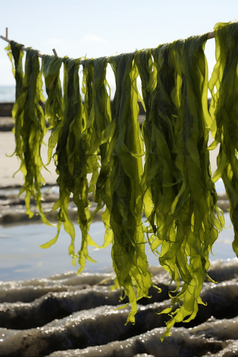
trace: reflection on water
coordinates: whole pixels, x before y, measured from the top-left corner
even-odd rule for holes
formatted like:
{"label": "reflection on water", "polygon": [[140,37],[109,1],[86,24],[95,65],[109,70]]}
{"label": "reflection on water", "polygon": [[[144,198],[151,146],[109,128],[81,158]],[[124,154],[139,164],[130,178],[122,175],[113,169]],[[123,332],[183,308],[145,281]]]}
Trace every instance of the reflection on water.
{"label": "reflection on water", "polygon": [[[20,225],[10,227],[0,226],[0,280],[5,281],[19,279],[29,279],[35,277],[41,278],[49,276],[53,274],[62,273],[71,270],[77,271],[78,267],[71,266],[71,257],[67,254],[71,239],[67,233],[62,229],[58,240],[56,244],[47,249],[42,249],[38,246],[47,242],[53,238],[56,233],[56,228],[49,227],[39,223],[34,224]],[[233,230],[230,219],[228,214],[225,214],[227,228],[221,232],[217,241],[214,245],[213,254],[215,255],[210,255],[210,260],[235,258],[235,254],[232,249],[233,234]],[[100,250],[93,247],[89,247],[89,254],[97,263],[87,262],[85,272],[111,269],[112,262],[111,259],[111,244],[107,248]],[[104,234],[104,227],[102,222],[96,222],[91,225],[90,232],[91,237],[99,246],[103,244]],[[150,250],[148,244],[146,246],[146,252],[148,259],[150,265],[158,265],[158,260]],[[80,250],[81,238],[80,228],[75,224],[76,237],[75,242],[76,251]]]}
{"label": "reflection on water", "polygon": [[[32,224],[10,227],[0,226],[0,242],[1,246],[0,261],[0,278],[5,281],[13,279],[28,279],[32,277],[45,277],[57,273],[61,273],[72,269],[77,271],[77,268],[71,265],[71,257],[67,254],[71,239],[67,233],[62,229],[58,240],[56,244],[47,249],[40,248],[39,245],[45,243],[53,238],[56,233],[56,228],[49,227],[40,223],[38,224]],[[96,270],[111,265],[110,258],[110,247],[101,251],[94,251],[90,249],[90,255],[99,262],[95,264],[88,262],[87,267],[88,270]],[[104,228],[102,223],[95,222],[91,227],[90,232],[92,237],[99,245],[103,245],[103,240]],[[76,236],[75,245],[77,251],[80,247],[81,236],[79,228],[75,223]]]}

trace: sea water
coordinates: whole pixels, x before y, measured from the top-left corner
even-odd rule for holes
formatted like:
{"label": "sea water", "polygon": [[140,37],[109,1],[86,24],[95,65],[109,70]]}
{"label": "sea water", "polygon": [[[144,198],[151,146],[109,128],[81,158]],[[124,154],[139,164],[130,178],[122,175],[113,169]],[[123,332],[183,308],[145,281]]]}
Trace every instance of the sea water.
{"label": "sea water", "polygon": [[[38,222],[25,224],[4,225],[0,226],[0,281],[20,279],[43,278],[53,274],[59,274],[71,270],[77,272],[79,266],[73,266],[71,256],[68,255],[68,248],[71,242],[70,236],[66,233],[62,227],[58,240],[54,245],[47,249],[40,248],[41,245],[51,240],[56,234],[56,227],[50,227]],[[225,215],[225,227],[214,244],[210,259],[212,261],[220,259],[224,260],[235,258],[235,254],[232,248],[232,242],[234,238],[234,233],[232,224],[228,212]],[[85,272],[110,271],[112,266],[111,251],[111,243],[107,248],[101,249],[89,246],[89,255],[95,260],[95,264],[87,261]],[[104,226],[102,222],[95,222],[91,224],[89,234],[98,246],[102,246],[104,241]],[[148,259],[149,265],[158,265],[158,257],[153,254],[150,249],[147,243],[145,248]],[[75,252],[79,251],[81,243],[81,233],[78,225],[74,224],[76,234],[75,245]],[[225,191],[222,179],[216,183],[216,189],[218,193]],[[6,193],[10,194],[12,190],[1,190],[1,194]],[[57,192],[58,186],[51,188],[52,192]]]}
{"label": "sea water", "polygon": [[[56,228],[46,226],[40,223],[19,225],[10,227],[4,226],[0,226],[0,280],[4,281],[16,279],[29,279],[35,277],[42,278],[54,274],[72,270],[76,272],[79,266],[75,267],[71,265],[71,258],[68,254],[68,248],[71,242],[70,236],[62,229],[57,243],[47,249],[40,248],[39,245],[46,243],[56,235]],[[111,243],[107,248],[101,249],[89,246],[89,254],[97,263],[87,262],[85,271],[106,271],[110,270],[112,265],[111,254]],[[104,240],[104,226],[102,222],[95,222],[91,224],[89,235],[101,247]],[[75,224],[76,237],[75,244],[76,251],[80,250],[81,238],[81,233],[77,224]],[[147,254],[151,265],[158,265],[158,258],[150,251],[149,246],[146,246]]]}
{"label": "sea water", "polygon": [[0,103],[9,102],[14,102],[15,100],[15,86],[0,86]]}
{"label": "sea water", "polygon": [[[0,103],[11,103],[15,102],[15,86],[0,86]],[[45,90],[43,87],[43,94],[44,98],[47,98],[47,95]]]}
{"label": "sea water", "polygon": [[[5,281],[19,279],[28,279],[36,277],[41,278],[54,274],[61,273],[71,270],[77,271],[78,267],[71,265],[71,258],[68,254],[68,248],[71,242],[70,236],[62,229],[57,242],[49,248],[45,249],[40,248],[41,245],[51,240],[56,234],[56,228],[49,227],[41,223],[34,223],[34,224],[6,226],[0,226],[0,280]],[[230,219],[229,214],[225,214],[226,228],[219,234],[219,238],[214,244],[213,250],[209,257],[211,261],[219,259],[228,259],[235,258],[235,254],[232,249],[232,242],[234,237],[234,233]],[[87,261],[85,272],[110,271],[112,265],[111,252],[111,244],[106,249],[99,249],[89,245],[89,255],[97,262],[93,263]],[[102,222],[96,222],[91,224],[90,231],[90,235],[95,242],[100,246],[104,243],[104,226]],[[146,252],[148,259],[149,265],[158,265],[158,259],[151,251],[148,244],[146,244]],[[76,253],[80,249],[81,241],[81,233],[77,224],[75,224],[76,237],[75,242]]]}

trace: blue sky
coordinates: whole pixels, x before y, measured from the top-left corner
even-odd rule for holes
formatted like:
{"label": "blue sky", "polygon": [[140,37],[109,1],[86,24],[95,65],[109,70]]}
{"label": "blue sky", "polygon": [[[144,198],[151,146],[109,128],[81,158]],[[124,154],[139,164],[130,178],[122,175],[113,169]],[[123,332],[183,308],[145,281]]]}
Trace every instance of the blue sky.
{"label": "blue sky", "polygon": [[[214,25],[218,22],[236,21],[238,17],[238,0],[232,0],[202,0],[198,1],[186,0],[148,0],[144,1],[138,0],[122,0],[118,1],[98,0],[60,0],[56,1],[46,0],[37,1],[33,0],[10,0],[2,3],[0,15],[0,35],[5,35],[5,28],[8,27],[10,39],[39,50],[45,54],[53,54],[51,49],[55,48],[60,57],[66,56],[76,58],[86,55],[90,57],[108,56],[126,52],[132,52],[138,49],[156,47],[160,44],[186,38],[193,35],[200,35],[213,30]],[[0,39],[0,85],[14,85],[14,81],[9,60],[4,49],[8,43]],[[215,63],[215,54],[214,38],[206,44],[206,53],[210,72]]]}

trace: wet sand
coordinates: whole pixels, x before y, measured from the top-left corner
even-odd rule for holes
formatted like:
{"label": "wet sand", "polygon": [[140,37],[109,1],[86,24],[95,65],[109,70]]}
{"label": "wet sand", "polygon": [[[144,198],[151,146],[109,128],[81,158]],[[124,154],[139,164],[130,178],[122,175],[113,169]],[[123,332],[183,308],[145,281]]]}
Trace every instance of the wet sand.
{"label": "wet sand", "polygon": [[222,357],[237,356],[238,346],[237,342],[238,338],[238,284],[237,279],[238,267],[237,260],[224,263],[216,262],[211,265],[210,276],[220,283],[205,282],[201,294],[202,300],[208,306],[200,305],[197,317],[189,323],[177,324],[171,331],[171,336],[165,338],[161,344],[160,338],[165,331],[165,323],[170,317],[159,313],[170,306],[167,294],[174,288],[174,284],[168,285],[170,281],[168,274],[159,267],[152,267],[153,281],[155,286],[161,289],[161,293],[153,286],[149,292],[150,298],[143,298],[139,302],[135,326],[129,323],[125,325],[129,310],[129,306],[122,306],[119,290],[110,291],[114,277],[113,273],[82,274],[78,277],[73,273],[68,273],[52,276],[47,279],[34,279],[26,281],[12,282],[7,282],[0,284],[0,355],[7,357],[34,357],[113,356],[132,356],[136,357],[173,356],[212,356]]}

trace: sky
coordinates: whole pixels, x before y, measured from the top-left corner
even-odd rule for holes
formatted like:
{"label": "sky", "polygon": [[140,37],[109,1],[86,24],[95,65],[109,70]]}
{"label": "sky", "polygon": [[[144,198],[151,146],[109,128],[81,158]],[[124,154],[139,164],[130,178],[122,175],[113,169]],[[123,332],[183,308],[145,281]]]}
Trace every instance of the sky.
{"label": "sky", "polygon": [[[8,26],[8,38],[24,45],[38,50],[44,54],[53,54],[52,49],[55,48],[59,57],[67,56],[73,58],[78,58],[86,55],[88,58],[114,55],[147,48],[154,48],[164,43],[168,43],[195,35],[200,35],[212,31],[216,22],[229,22],[238,20],[238,0],[202,0],[198,1],[186,0],[144,0],[122,0],[118,1],[100,0],[73,0],[61,1],[43,0],[39,1],[31,0],[11,0],[2,2],[0,14],[0,35],[4,35]],[[7,43],[0,38],[0,86],[7,85],[14,85],[15,81],[12,74],[10,62],[4,49]],[[215,62],[215,39],[207,41],[205,52],[207,57],[210,75]]]}

